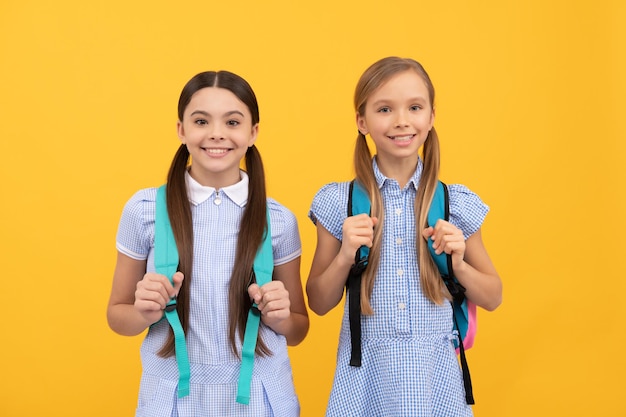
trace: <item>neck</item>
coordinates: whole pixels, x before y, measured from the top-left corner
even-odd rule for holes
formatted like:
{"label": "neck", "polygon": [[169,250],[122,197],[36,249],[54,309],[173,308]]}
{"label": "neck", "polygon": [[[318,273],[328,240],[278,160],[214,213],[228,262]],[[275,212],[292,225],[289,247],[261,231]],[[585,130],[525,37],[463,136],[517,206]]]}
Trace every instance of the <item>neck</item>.
{"label": "neck", "polygon": [[377,154],[376,159],[380,172],[386,177],[396,180],[401,188],[404,188],[415,172],[417,167],[418,159],[417,155],[413,158],[406,158],[389,160],[378,155]]}
{"label": "neck", "polygon": [[190,176],[201,185],[211,187],[217,190],[238,183],[241,179],[240,171],[238,167],[234,170],[216,173],[214,172],[200,172],[192,165],[189,169]]}

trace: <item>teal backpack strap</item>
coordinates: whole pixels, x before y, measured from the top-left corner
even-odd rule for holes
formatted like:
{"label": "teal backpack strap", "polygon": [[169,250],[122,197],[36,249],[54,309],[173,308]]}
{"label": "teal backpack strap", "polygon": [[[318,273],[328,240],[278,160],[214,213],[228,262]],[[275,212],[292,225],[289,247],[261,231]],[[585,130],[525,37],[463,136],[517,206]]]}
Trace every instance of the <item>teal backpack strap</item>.
{"label": "teal backpack strap", "polygon": [[[157,190],[155,228],[155,255],[154,260],[156,272],[166,276],[173,283],[172,277],[178,268],[179,260],[178,253],[167,210],[165,184]],[[175,344],[175,354],[179,372],[178,395],[179,398],[189,395],[189,390],[190,368],[184,332],[177,311],[176,299],[171,299],[166,307],[164,314],[170,325],[174,334]]]}
{"label": "teal backpack strap", "polygon": [[[355,262],[351,267],[347,280],[348,305],[349,321],[351,340],[351,353],[350,366],[360,367],[362,363],[361,350],[361,310],[360,306],[361,292],[361,277],[368,264],[369,248],[366,246],[362,246],[355,252]],[[371,210],[371,204],[367,193],[361,184],[354,179],[350,184],[348,203],[348,211],[347,215],[351,216],[363,213],[370,214]]]}
{"label": "teal backpack strap", "polygon": [[[242,359],[238,381],[237,402],[241,404],[249,404],[255,351],[257,342],[260,319],[260,313],[255,302],[249,311],[245,329],[241,355]],[[267,229],[260,247],[255,258],[253,266],[253,274],[258,285],[262,286],[272,280],[274,262],[272,246],[271,232],[269,210],[269,208],[266,213],[267,219]]]}
{"label": "teal backpack strap", "polygon": [[[453,314],[453,325],[459,334],[459,340],[455,341],[455,345],[459,350],[467,404],[474,404],[473,392],[470,375],[465,353],[463,341],[468,329],[468,312],[467,301],[464,294],[465,289],[456,279],[453,272],[451,256],[444,252],[437,254],[429,241],[428,247],[434,261],[448,290],[453,298],[452,304]],[[439,219],[449,220],[449,197],[447,187],[443,182],[439,181],[428,213],[428,225],[433,227]]]}

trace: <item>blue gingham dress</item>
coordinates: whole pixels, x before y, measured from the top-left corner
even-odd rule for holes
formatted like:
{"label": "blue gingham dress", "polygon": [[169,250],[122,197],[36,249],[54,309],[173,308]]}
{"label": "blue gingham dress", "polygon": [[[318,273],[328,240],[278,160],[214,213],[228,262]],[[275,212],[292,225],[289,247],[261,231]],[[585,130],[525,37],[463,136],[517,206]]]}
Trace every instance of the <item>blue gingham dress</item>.
{"label": "blue gingham dress", "polygon": [[[250,404],[245,406],[236,402],[237,383],[241,361],[233,355],[228,338],[228,285],[234,261],[235,248],[240,219],[247,200],[248,176],[242,171],[242,180],[235,185],[221,189],[218,194],[212,187],[203,187],[187,175],[192,211],[194,235],[194,258],[190,305],[190,325],[186,336],[191,370],[190,395],[177,399],[178,368],[174,357],[162,358],[157,355],[168,335],[169,323],[164,319],[150,327],[141,348],[141,356],[143,368],[136,416],[224,417],[229,416],[299,416],[299,404],[295,391],[285,337],[277,334],[261,323],[259,334],[274,354],[267,357],[255,357]],[[120,221],[117,238],[117,247],[120,252],[139,260],[147,260],[147,270],[154,272],[154,228],[156,187],[139,191],[127,202]],[[275,265],[285,264],[301,255],[301,244],[296,218],[290,211],[272,199],[268,199],[270,214],[274,260]],[[222,202],[216,205],[216,198]]]}
{"label": "blue gingham dress", "polygon": [[[383,197],[385,214],[381,257],[371,299],[374,315],[361,316],[362,336],[362,367],[349,366],[351,350],[347,300],[345,305],[339,343],[335,376],[326,415],[339,417],[354,416],[404,416],[437,417],[472,416],[472,410],[465,401],[462,377],[452,341],[452,311],[448,302],[438,306],[423,295],[419,280],[415,236],[414,202],[422,168],[421,160],[410,182],[402,190],[395,180],[383,176],[373,160],[375,175]],[[342,226],[347,214],[349,182],[329,183],[321,188],[313,199],[309,216],[315,224],[319,223],[340,241],[342,237]],[[450,222],[461,229],[467,238],[479,229],[489,209],[476,195],[462,185],[449,185],[450,205]]]}

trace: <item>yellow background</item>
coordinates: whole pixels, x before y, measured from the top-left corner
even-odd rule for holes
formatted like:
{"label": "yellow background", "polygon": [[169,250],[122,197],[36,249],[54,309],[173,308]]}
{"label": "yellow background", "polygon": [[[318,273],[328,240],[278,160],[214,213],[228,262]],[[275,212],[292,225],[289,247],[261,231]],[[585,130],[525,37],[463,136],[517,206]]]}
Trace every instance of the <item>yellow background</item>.
{"label": "yellow background", "polygon": [[[624,124],[626,7],[623,1],[336,1],[188,1],[176,2],[3,0],[0,6],[0,178],[2,189],[0,211],[2,286],[1,296],[0,416],[128,416],[134,413],[140,371],[139,338],[116,336],[106,325],[105,313],[115,258],[115,233],[123,204],[137,189],[162,184],[178,141],[175,132],[178,92],[190,77],[203,70],[228,69],[245,77],[254,88],[260,101],[261,127],[258,144],[265,161],[270,194],[297,214],[303,241],[303,282],[307,275],[315,244],[314,228],[306,216],[313,195],[325,182],[350,179],[352,151],[356,132],[351,99],[358,76],[371,63],[386,55],[411,56],[424,63],[437,89],[437,126],[442,142],[442,180],[467,184],[492,208],[484,227],[484,239],[504,282],[504,303],[495,313],[480,312],[477,344],[469,353],[478,416],[623,416],[624,358],[624,203],[623,195],[626,129]],[[340,308],[324,317],[311,316],[310,336],[299,346],[290,349],[296,385],[304,416],[322,416],[333,376]]]}

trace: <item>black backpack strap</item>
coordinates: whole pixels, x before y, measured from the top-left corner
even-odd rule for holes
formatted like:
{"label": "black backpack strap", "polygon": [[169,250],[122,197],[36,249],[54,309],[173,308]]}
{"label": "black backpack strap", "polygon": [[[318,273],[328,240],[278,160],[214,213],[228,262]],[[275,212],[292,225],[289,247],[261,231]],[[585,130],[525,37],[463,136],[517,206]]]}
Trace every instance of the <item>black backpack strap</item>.
{"label": "black backpack strap", "polygon": [[[367,258],[361,259],[360,258],[358,249],[355,255],[355,261],[350,270],[346,284],[346,291],[348,294],[348,308],[351,339],[351,353],[350,366],[360,367],[362,362],[361,349],[361,311],[360,307],[361,291],[361,276],[367,264]],[[352,200],[354,181],[350,183],[347,214],[349,217],[353,215],[352,204]]]}
{"label": "black backpack strap", "polygon": [[361,276],[366,264],[362,260],[357,262],[351,267],[347,283],[347,290],[349,293],[349,322],[351,338],[351,353],[350,366],[360,367],[362,362],[361,349],[361,310],[360,308]]}
{"label": "black backpack strap", "polygon": [[[466,403],[470,405],[474,405],[475,401],[473,395],[473,390],[470,373],[468,365],[462,340],[460,340],[459,347],[459,353],[460,359],[465,392]],[[456,327],[458,330],[458,325],[457,321],[454,306],[453,309],[453,319]]]}

